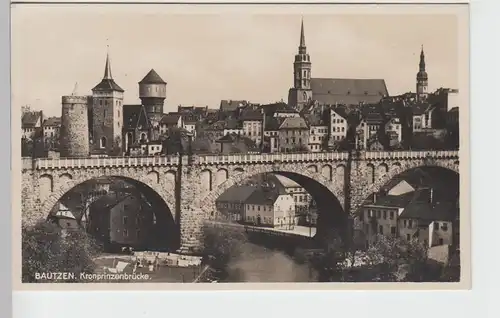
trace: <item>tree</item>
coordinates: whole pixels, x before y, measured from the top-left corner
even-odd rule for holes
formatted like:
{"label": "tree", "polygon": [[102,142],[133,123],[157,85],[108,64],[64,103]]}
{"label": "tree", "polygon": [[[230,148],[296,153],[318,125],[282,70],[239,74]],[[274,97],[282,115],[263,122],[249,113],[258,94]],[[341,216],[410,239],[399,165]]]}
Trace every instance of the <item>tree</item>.
{"label": "tree", "polygon": [[231,259],[238,256],[243,250],[242,245],[249,241],[245,232],[240,229],[233,229],[218,227],[206,227],[204,230],[204,250],[206,257],[205,261],[215,271],[214,276],[218,277],[218,279],[224,279],[227,275],[227,266],[230,260]]}
{"label": "tree", "polygon": [[371,278],[376,281],[392,282],[395,281],[427,281],[429,272],[427,253],[427,249],[425,245],[415,239],[408,241],[402,238],[380,235],[378,235],[374,244],[368,248],[366,257],[367,265],[373,270],[374,276]]}
{"label": "tree", "polygon": [[[38,274],[59,272],[60,273],[72,273],[76,276],[69,282],[78,282],[80,279],[80,273],[93,273],[96,267],[92,259],[101,252],[101,247],[89,236],[83,230],[77,230],[65,232],[58,225],[43,220],[32,227],[22,227],[22,281],[27,283],[40,281],[35,277]],[[49,281],[51,282],[57,282],[57,278]]]}

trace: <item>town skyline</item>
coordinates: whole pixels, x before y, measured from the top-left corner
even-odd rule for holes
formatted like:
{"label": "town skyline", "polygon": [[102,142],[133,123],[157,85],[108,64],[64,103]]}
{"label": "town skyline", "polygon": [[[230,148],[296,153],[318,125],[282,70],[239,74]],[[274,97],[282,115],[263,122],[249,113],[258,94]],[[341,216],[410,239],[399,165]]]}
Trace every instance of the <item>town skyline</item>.
{"label": "town skyline", "polygon": [[[19,108],[24,105],[43,110],[49,116],[60,116],[61,96],[71,94],[76,82],[80,95],[90,95],[92,88],[103,78],[108,44],[114,80],[125,90],[124,104],[138,104],[138,82],[153,68],[168,83],[165,112],[175,111],[179,104],[218,108],[222,99],[247,100],[257,103],[268,103],[287,99],[288,89],[293,86],[293,60],[299,44],[301,17],[304,22],[307,49],[311,57],[313,78],[377,78],[385,80],[390,96],[415,90],[415,79],[422,44],[425,52],[430,92],[442,87],[458,88],[458,40],[457,17],[453,15],[293,15],[170,15],[163,13],[148,16],[145,24],[140,14],[120,13],[111,15],[97,14],[92,10],[75,11],[66,7],[64,16],[57,8],[38,16],[34,7],[12,10],[12,106]],[[33,52],[37,52],[39,58],[33,58]],[[77,19],[80,23],[68,23]]]}

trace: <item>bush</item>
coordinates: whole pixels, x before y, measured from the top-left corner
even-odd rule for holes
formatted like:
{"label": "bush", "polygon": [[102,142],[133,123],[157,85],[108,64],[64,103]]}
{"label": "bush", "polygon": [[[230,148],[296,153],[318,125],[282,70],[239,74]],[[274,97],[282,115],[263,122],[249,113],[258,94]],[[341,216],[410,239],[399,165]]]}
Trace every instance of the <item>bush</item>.
{"label": "bush", "polygon": [[[22,227],[22,281],[26,283],[33,282],[41,282],[36,277],[37,274],[56,273],[74,273],[75,279],[68,280],[71,282],[78,282],[80,273],[93,273],[95,269],[93,258],[100,253],[101,247],[86,233],[82,230],[62,231],[60,227],[55,224],[43,221],[32,227]],[[57,278],[49,281],[52,282],[58,282]]]}

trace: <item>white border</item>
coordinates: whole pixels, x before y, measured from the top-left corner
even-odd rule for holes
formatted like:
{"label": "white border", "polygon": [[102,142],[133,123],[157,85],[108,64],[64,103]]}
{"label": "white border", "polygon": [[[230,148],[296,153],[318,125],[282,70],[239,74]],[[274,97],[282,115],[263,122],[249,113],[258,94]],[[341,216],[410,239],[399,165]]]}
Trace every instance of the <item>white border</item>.
{"label": "white border", "polygon": [[[238,292],[24,292],[16,292],[13,297],[14,317],[24,318],[49,317],[53,318],[66,317],[78,318],[93,315],[100,317],[141,317],[175,315],[191,317],[212,315],[245,317],[260,314],[291,317],[319,315],[324,312],[328,315],[339,315],[351,317],[375,316],[434,317],[444,316],[451,317],[500,317],[494,292],[499,290],[498,247],[493,244],[497,239],[494,226],[500,224],[495,204],[487,200],[498,195],[493,181],[500,180],[499,171],[496,167],[497,151],[496,129],[500,115],[494,94],[498,91],[496,75],[500,74],[500,54],[498,44],[500,6],[498,0],[476,0],[471,3],[471,131],[471,171],[473,224],[472,224],[473,291],[439,291],[429,292],[415,291],[409,292],[393,291],[265,292],[242,291]],[[2,56],[0,66],[3,113],[0,117],[4,149],[10,149],[9,98],[10,94],[9,79],[9,14],[7,1],[2,1],[0,38],[6,44],[1,46]],[[10,156],[3,156],[0,179],[2,183],[1,201],[4,206],[0,232],[3,255],[11,255],[10,250],[10,181],[7,177],[10,171]],[[10,261],[2,261],[0,265],[0,287],[2,292],[1,315],[7,317],[6,311],[11,300],[3,298],[10,295]]]}

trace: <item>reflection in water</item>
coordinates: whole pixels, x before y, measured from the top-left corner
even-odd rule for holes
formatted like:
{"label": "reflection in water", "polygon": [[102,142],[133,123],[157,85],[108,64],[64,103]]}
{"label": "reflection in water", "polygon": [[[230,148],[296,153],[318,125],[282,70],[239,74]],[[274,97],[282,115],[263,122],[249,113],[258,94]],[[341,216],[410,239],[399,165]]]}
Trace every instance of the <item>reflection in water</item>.
{"label": "reflection in water", "polygon": [[300,264],[295,261],[289,256],[283,252],[266,248],[261,246],[250,243],[245,243],[242,247],[243,250],[241,254],[233,259],[228,265],[228,277],[225,282],[308,282],[317,281],[317,275],[314,270],[310,268],[307,264]]}

